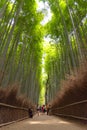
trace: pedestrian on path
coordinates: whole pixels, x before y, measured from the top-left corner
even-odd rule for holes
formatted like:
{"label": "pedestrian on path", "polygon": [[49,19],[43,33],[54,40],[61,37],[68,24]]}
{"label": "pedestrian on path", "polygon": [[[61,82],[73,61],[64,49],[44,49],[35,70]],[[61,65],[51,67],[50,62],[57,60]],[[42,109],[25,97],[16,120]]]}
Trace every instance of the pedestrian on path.
{"label": "pedestrian on path", "polygon": [[49,115],[49,112],[51,108],[51,107],[50,103],[48,106],[47,104],[47,115]]}
{"label": "pedestrian on path", "polygon": [[37,111],[38,117],[40,114],[40,108],[38,104],[37,106]]}
{"label": "pedestrian on path", "polygon": [[33,111],[30,107],[28,110],[29,116],[29,118],[33,118]]}

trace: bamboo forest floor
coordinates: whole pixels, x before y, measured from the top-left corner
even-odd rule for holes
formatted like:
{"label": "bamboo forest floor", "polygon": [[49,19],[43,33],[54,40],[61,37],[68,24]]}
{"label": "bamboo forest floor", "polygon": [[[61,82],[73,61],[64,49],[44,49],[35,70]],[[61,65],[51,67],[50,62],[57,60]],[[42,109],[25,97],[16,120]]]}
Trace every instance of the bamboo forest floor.
{"label": "bamboo forest floor", "polygon": [[28,119],[15,123],[5,126],[1,127],[0,130],[87,130],[87,127],[85,127],[79,124],[79,125],[72,122],[70,122],[63,120],[60,118],[52,116],[48,116],[45,114],[41,114],[38,116],[39,115],[35,115],[33,119]]}

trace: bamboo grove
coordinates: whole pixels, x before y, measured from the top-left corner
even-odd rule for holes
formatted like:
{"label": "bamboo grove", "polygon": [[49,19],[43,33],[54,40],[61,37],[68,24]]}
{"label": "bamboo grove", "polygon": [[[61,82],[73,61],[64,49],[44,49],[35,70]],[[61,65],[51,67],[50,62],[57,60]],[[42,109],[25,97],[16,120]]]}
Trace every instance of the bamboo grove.
{"label": "bamboo grove", "polygon": [[[37,0],[0,0],[0,87],[4,88],[11,84],[17,83],[20,84],[20,92],[26,95],[30,99],[37,104],[42,85],[42,66],[43,68],[42,61],[43,56],[45,53],[45,59],[44,57],[45,64],[44,66],[47,77],[45,81],[47,101],[49,101],[53,99],[55,95],[56,91],[60,90],[60,83],[61,79],[66,79],[66,74],[70,75],[74,69],[75,69],[79,66],[81,62],[87,58],[87,0],[38,0],[48,3],[51,10],[52,16],[51,20],[43,26],[41,23],[44,17],[43,10],[42,12],[37,10],[38,5],[37,4]],[[50,37],[51,41],[48,44],[44,42],[44,37]],[[47,44],[43,49],[43,44]]]}
{"label": "bamboo grove", "polygon": [[60,82],[61,80],[65,80],[67,75],[71,75],[75,69],[76,72],[77,70],[77,69],[82,62],[87,59],[87,7],[87,1],[85,0],[48,0],[48,2],[52,12],[52,19],[48,22],[46,26],[47,32],[46,36],[48,36],[52,39],[49,44],[50,44],[50,48],[52,49],[51,53],[47,51],[47,55],[45,59],[45,66],[48,77],[47,76],[46,88],[47,92],[46,93],[48,102],[49,101],[51,100],[55,97],[55,93],[60,89]]}
{"label": "bamboo grove", "polygon": [[6,87],[10,84],[14,84],[15,82],[19,84],[20,84],[21,88],[20,89],[20,93],[22,93],[26,95],[29,99],[32,99],[32,101],[37,102],[39,94],[40,88],[40,81],[41,69],[42,49],[42,43],[43,29],[40,24],[40,20],[41,21],[43,17],[42,13],[37,11],[37,3],[33,0],[30,1],[28,0],[3,0],[1,1],[0,2],[0,48],[0,86],[2,87]]}

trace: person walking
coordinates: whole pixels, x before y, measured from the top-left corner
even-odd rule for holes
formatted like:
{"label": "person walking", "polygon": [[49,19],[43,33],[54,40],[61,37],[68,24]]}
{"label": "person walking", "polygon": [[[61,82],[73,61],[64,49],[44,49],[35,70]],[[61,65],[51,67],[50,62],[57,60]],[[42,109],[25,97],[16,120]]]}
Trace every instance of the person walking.
{"label": "person walking", "polygon": [[49,112],[51,108],[51,107],[50,103],[48,106],[47,104],[47,115],[49,115]]}
{"label": "person walking", "polygon": [[28,109],[29,117],[29,118],[33,118],[33,112],[31,108]]}
{"label": "person walking", "polygon": [[40,114],[40,108],[41,107],[37,106],[37,111],[38,117]]}

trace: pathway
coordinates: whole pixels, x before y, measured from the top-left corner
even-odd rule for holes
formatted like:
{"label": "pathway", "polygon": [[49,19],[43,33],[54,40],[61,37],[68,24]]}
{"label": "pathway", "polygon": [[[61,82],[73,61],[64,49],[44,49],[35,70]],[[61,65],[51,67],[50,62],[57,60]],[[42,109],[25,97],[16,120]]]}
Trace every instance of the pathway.
{"label": "pathway", "polygon": [[38,115],[34,116],[34,117],[33,119],[29,119],[15,123],[14,123],[10,125],[5,126],[0,128],[0,130],[87,130],[87,128],[85,127],[79,126],[81,125],[77,125],[73,123],[72,123],[62,120],[59,118],[52,116],[48,116],[44,114],[43,116],[42,113],[39,117]]}

